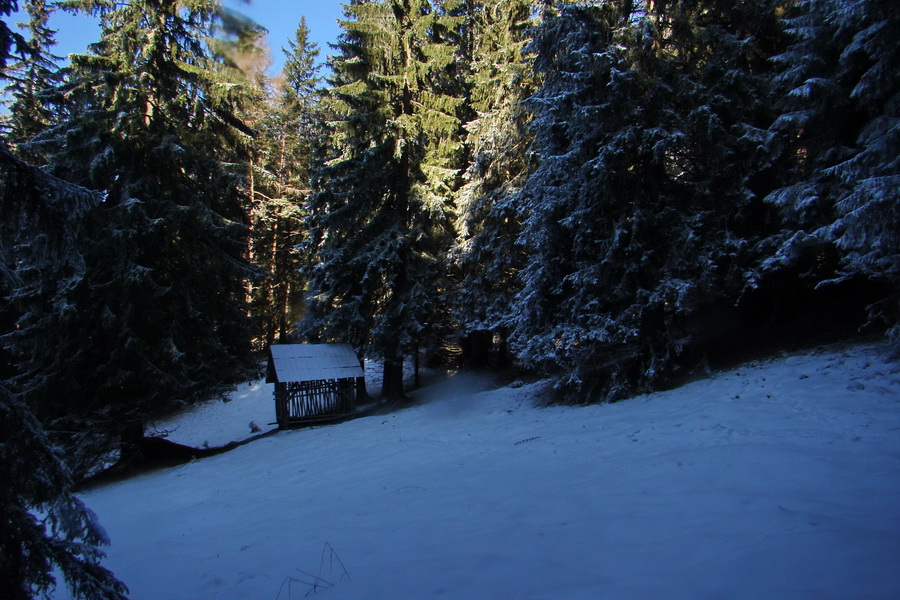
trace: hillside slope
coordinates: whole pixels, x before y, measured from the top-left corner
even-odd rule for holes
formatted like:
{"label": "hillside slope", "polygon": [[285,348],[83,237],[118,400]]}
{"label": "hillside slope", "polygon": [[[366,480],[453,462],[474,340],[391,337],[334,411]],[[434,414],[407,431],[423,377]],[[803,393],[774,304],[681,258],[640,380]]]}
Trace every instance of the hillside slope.
{"label": "hillside slope", "polygon": [[275,434],[224,454],[96,489],[83,495],[113,539],[105,564],[128,584],[135,600],[253,599],[300,598],[313,591],[329,599],[513,598],[520,599],[814,599],[843,598],[894,599],[900,591],[900,364],[883,362],[883,345],[825,349],[751,364],[676,389],[606,406],[535,408],[542,384],[493,390],[488,379],[460,373],[421,390],[413,407],[385,416],[366,417],[338,425]]}

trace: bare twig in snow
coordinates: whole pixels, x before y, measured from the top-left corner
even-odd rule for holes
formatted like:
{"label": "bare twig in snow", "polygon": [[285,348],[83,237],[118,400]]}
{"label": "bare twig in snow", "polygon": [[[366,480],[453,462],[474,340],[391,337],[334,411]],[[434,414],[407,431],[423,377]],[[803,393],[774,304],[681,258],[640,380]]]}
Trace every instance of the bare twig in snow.
{"label": "bare twig in snow", "polygon": [[287,587],[287,600],[291,600],[292,584],[298,584],[308,588],[304,596],[307,597],[311,594],[317,593],[319,589],[330,589],[336,585],[322,576],[326,566],[326,557],[327,555],[328,573],[330,577],[335,574],[339,574],[338,582],[343,581],[345,577],[349,582],[350,578],[349,572],[330,543],[326,542],[323,548],[318,573],[314,575],[300,569],[296,569],[303,577],[286,577],[281,584],[275,600],[280,600],[286,585]]}

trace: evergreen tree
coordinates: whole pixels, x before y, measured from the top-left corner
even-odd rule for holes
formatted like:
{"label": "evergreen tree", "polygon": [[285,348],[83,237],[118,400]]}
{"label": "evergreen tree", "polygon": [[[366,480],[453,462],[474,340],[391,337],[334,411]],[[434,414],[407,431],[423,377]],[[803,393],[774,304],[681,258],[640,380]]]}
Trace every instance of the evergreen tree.
{"label": "evergreen tree", "polygon": [[318,183],[310,204],[311,245],[319,260],[312,273],[316,296],[305,329],[306,336],[349,341],[362,353],[385,361],[385,395],[401,396],[403,357],[427,345],[445,318],[444,295],[448,289],[444,257],[452,242],[452,195],[457,186],[461,151],[459,112],[462,108],[455,45],[448,43],[459,29],[460,17],[453,14],[458,5],[433,6],[425,0],[389,1],[349,3],[336,57],[331,62],[333,77],[330,103],[335,115],[331,140],[338,154],[315,176]]}
{"label": "evergreen tree", "polygon": [[472,43],[467,59],[471,65],[469,104],[475,116],[466,125],[466,144],[471,154],[465,181],[457,197],[457,238],[454,254],[458,282],[453,305],[464,331],[493,330],[503,334],[507,327],[511,301],[516,289],[516,276],[524,260],[522,249],[517,243],[520,229],[520,217],[516,206],[517,193],[530,171],[527,153],[531,137],[527,127],[531,116],[523,102],[536,91],[537,82],[524,48],[530,39],[530,29],[533,25],[531,0],[506,0],[499,2],[478,2],[470,11],[467,26],[471,32]]}
{"label": "evergreen tree", "polygon": [[324,125],[319,105],[320,94],[317,58],[319,52],[318,47],[310,41],[305,19],[301,19],[294,37],[283,51],[286,57],[283,73],[275,82],[257,126],[260,133],[256,146],[258,150],[251,177],[251,196],[253,211],[252,260],[266,270],[267,275],[254,283],[254,311],[261,321],[263,338],[266,344],[287,339],[302,314],[304,283],[301,275],[302,257],[299,251],[303,241],[303,206],[308,195],[311,165],[321,149]]}
{"label": "evergreen tree", "polygon": [[318,59],[320,52],[318,45],[309,39],[310,33],[304,16],[300,21],[294,34],[294,38],[288,41],[288,48],[281,48],[286,58],[283,72],[285,79],[285,86],[283,91],[286,98],[284,103],[292,105],[297,118],[311,112],[318,102],[321,80]]}
{"label": "evergreen tree", "polygon": [[[0,597],[13,600],[47,597],[55,587],[54,568],[63,576],[74,599],[123,600],[128,589],[99,563],[103,555],[98,546],[108,542],[94,516],[73,493],[69,474],[25,402],[0,382],[0,504]],[[0,138],[0,291],[5,301],[23,285],[23,272],[45,275],[69,268],[77,270],[80,260],[74,246],[70,224],[98,200],[92,193],[55,179],[14,157]],[[8,0],[0,1],[0,75],[2,79],[11,53],[31,51],[19,35],[7,27],[5,19],[16,7]],[[7,342],[4,338],[0,367],[4,378],[8,373]],[[2,340],[13,326],[4,319],[0,323]]]}
{"label": "evergreen tree", "polygon": [[10,58],[31,54],[31,51],[24,36],[11,27],[8,22],[9,17],[18,9],[18,4],[17,0],[0,0],[0,35],[0,72],[6,80],[7,64]]}
{"label": "evergreen tree", "polygon": [[124,4],[91,3],[102,16],[102,36],[90,55],[73,56],[73,73],[66,92],[73,101],[70,117],[46,137],[58,146],[50,164],[56,174],[105,193],[105,201],[85,218],[79,241],[86,265],[85,276],[58,290],[52,304],[34,302],[20,324],[18,345],[27,359],[20,382],[39,418],[69,451],[67,457],[78,478],[87,473],[118,445],[123,462],[139,451],[145,423],[185,403],[200,401],[247,377],[252,367],[244,281],[253,273],[244,260],[247,241],[239,176],[248,132],[235,116],[247,87],[230,77],[206,42],[216,34],[221,14],[215,2],[198,2],[186,7],[175,3],[137,0]]}
{"label": "evergreen tree", "polygon": [[526,218],[522,236],[530,257],[522,273],[523,288],[517,297],[515,338],[527,364],[562,375],[560,389],[568,401],[611,400],[658,385],[692,361],[700,317],[713,306],[732,304],[744,288],[743,271],[753,261],[745,235],[757,227],[767,172],[775,155],[767,136],[767,38],[778,33],[774,2],[607,2],[566,8],[542,27],[536,41],[536,66],[546,79],[534,99],[535,150],[541,163],[522,190]]}
{"label": "evergreen tree", "polygon": [[127,588],[99,563],[104,554],[97,547],[109,542],[93,514],[74,494],[68,472],[26,404],[0,384],[0,434],[5,442],[0,447],[0,474],[4,482],[0,495],[0,597],[11,600],[28,600],[38,597],[47,598],[56,585],[53,570],[58,568],[74,598],[86,600],[117,600],[127,598]]}
{"label": "evergreen tree", "polygon": [[900,10],[895,3],[864,0],[849,1],[809,0],[799,2],[788,23],[795,43],[776,60],[782,69],[778,80],[785,94],[780,106],[783,112],[773,128],[786,138],[788,168],[787,183],[768,198],[779,209],[785,222],[783,233],[768,238],[774,249],[766,266],[773,271],[794,269],[824,287],[852,286],[869,305],[869,325],[888,326],[895,349],[900,347],[900,312],[898,308],[900,273],[900,197],[897,190],[900,177],[900,53],[896,44],[900,21]]}
{"label": "evergreen tree", "polygon": [[26,143],[38,134],[49,128],[54,122],[53,106],[48,97],[50,90],[61,82],[62,76],[56,64],[58,58],[51,53],[55,43],[55,32],[49,28],[48,21],[52,12],[44,0],[28,0],[24,6],[29,18],[27,25],[29,34],[28,43],[30,52],[22,56],[7,72],[9,82],[4,93],[12,99],[6,119],[6,136],[19,156],[32,163],[45,163],[40,155],[28,150]]}

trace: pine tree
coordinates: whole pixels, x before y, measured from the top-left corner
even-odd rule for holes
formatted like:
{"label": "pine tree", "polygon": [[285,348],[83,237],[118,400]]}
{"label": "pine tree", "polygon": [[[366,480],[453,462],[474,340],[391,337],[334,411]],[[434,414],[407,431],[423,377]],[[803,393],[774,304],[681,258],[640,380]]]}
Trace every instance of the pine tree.
{"label": "pine tree", "polygon": [[898,110],[900,58],[895,36],[900,26],[900,9],[893,3],[863,0],[850,1],[810,0],[800,2],[788,22],[795,43],[776,60],[782,69],[778,80],[785,94],[779,106],[783,112],[772,129],[784,135],[788,152],[787,183],[768,198],[780,210],[785,223],[783,233],[768,238],[774,249],[766,266],[772,271],[795,269],[822,287],[852,287],[869,305],[869,325],[887,326],[895,348],[900,348],[900,313],[897,308],[900,276],[900,244],[898,183],[900,179],[900,114]]}
{"label": "pine tree", "polygon": [[775,154],[767,142],[766,37],[777,32],[774,2],[729,3],[715,1],[658,3],[619,2],[566,8],[541,28],[536,43],[536,65],[546,80],[530,103],[534,108],[535,150],[541,163],[523,187],[524,241],[530,257],[522,273],[523,288],[517,298],[515,339],[527,364],[561,374],[560,390],[567,401],[613,400],[660,384],[694,359],[699,319],[709,308],[734,301],[744,288],[743,265],[752,260],[744,234],[758,225],[758,209],[767,189],[757,189]]}
{"label": "pine tree", "polygon": [[462,105],[455,62],[455,46],[446,42],[458,31],[460,18],[452,14],[457,6],[434,6],[423,0],[354,2],[345,7],[347,18],[331,68],[334,73],[330,100],[335,117],[331,142],[338,152],[316,176],[318,184],[310,205],[311,244],[319,260],[312,273],[314,289],[318,292],[305,326],[306,336],[349,341],[363,354],[385,361],[384,392],[390,396],[402,395],[401,372],[404,357],[428,345],[444,318],[444,294],[448,289],[444,256],[452,241],[452,195],[457,187],[461,154],[459,111]]}
{"label": "pine tree", "polygon": [[58,290],[52,305],[32,303],[35,308],[20,322],[20,345],[28,359],[21,382],[40,419],[52,433],[58,431],[76,477],[84,476],[111,450],[120,447],[123,462],[138,451],[145,423],[183,404],[203,400],[246,377],[253,369],[244,282],[253,272],[244,261],[246,238],[240,180],[248,130],[235,118],[246,88],[232,78],[205,41],[215,35],[220,13],[215,2],[199,2],[185,8],[172,2],[135,1],[125,4],[93,4],[102,16],[103,34],[90,55],[72,56],[73,74],[66,91],[73,100],[70,117],[47,137],[59,145],[50,165],[56,174],[105,193],[105,201],[85,218],[78,242],[86,264],[85,276]]}

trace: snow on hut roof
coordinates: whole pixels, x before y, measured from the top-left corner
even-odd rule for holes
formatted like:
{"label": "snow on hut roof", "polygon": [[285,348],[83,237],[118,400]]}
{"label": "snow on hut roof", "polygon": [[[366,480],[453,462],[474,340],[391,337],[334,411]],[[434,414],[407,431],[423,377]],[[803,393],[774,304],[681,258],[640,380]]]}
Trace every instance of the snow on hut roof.
{"label": "snow on hut roof", "polygon": [[284,383],[364,377],[364,372],[351,344],[279,344],[270,346],[270,354],[267,381]]}

